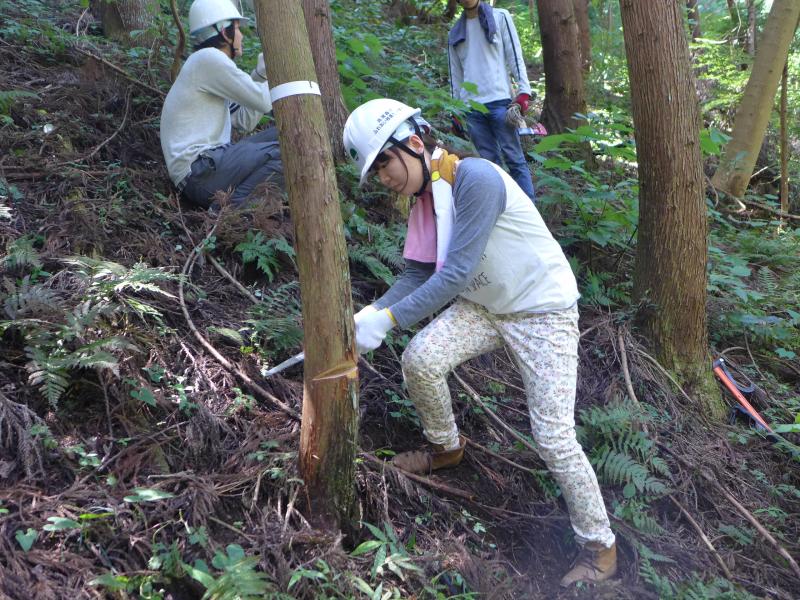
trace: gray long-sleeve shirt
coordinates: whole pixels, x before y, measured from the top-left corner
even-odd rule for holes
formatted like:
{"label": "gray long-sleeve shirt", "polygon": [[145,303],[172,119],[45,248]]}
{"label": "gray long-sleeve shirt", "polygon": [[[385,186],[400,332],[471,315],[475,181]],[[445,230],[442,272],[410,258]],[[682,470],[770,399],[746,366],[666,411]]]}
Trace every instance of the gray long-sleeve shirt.
{"label": "gray long-sleeve shirt", "polygon": [[435,264],[406,259],[406,267],[403,273],[386,293],[374,303],[377,309],[389,307],[399,326],[408,327],[437,311],[461,293],[469,285],[471,275],[479,263],[493,228],[506,207],[506,188],[501,176],[491,163],[482,159],[469,158],[462,160],[457,170],[453,191],[455,218],[450,244],[442,270],[435,272]]}

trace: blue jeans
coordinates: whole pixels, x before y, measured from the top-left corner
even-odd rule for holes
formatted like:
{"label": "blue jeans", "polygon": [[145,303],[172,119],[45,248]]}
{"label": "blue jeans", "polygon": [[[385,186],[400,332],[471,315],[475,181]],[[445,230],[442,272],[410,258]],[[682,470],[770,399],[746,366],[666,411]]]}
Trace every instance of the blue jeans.
{"label": "blue jeans", "polygon": [[480,156],[498,165],[502,165],[501,159],[505,164],[514,180],[533,201],[535,194],[533,182],[519,138],[515,129],[506,124],[505,117],[507,107],[511,102],[510,98],[486,103],[487,113],[472,111],[467,114],[467,125],[470,137]]}
{"label": "blue jeans", "polygon": [[187,178],[183,194],[192,202],[205,208],[215,205],[214,195],[218,190],[230,191],[230,202],[237,207],[244,206],[257,185],[269,180],[282,189],[285,188],[277,129],[273,127],[269,127],[259,133],[245,138],[235,144],[228,144],[204,151],[191,165],[191,175]]}

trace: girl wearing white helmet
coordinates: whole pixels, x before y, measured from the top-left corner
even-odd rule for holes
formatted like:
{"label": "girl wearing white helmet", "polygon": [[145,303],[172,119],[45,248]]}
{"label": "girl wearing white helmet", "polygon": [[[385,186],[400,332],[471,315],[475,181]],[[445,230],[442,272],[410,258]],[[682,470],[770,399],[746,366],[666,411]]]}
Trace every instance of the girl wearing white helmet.
{"label": "girl wearing white helmet", "polygon": [[195,0],[191,6],[189,16],[191,40],[195,49],[182,68],[167,96],[162,110],[160,132],[161,144],[170,178],[187,199],[203,207],[212,206],[217,191],[228,191],[233,205],[242,205],[258,184],[270,181],[283,188],[283,175],[276,129],[272,127],[231,145],[232,128],[247,132],[255,128],[263,115],[272,110],[263,54],[259,54],[257,67],[249,76],[237,67],[234,60],[242,54],[242,34],[238,24],[246,20],[230,0]]}
{"label": "girl wearing white helmet", "polygon": [[603,581],[616,572],[616,547],[596,476],[576,438],[574,416],[579,338],[576,281],[565,256],[530,199],[505,171],[481,158],[461,158],[438,146],[419,110],[390,99],[376,99],[359,106],[348,118],[344,132],[344,146],[359,168],[361,184],[372,174],[386,187],[398,193],[417,196],[409,217],[404,253],[407,268],[385,295],[356,315],[356,339],[359,353],[377,349],[393,326],[408,327],[448,306],[413,338],[402,355],[402,368],[409,395],[417,410],[429,445],[424,449],[395,455],[393,465],[410,472],[423,473],[461,463],[466,442],[456,426],[446,377],[457,364],[506,345],[516,361],[525,384],[533,436],[542,457],[562,490],[581,552],[575,565],[561,581],[564,586],[580,581]]}

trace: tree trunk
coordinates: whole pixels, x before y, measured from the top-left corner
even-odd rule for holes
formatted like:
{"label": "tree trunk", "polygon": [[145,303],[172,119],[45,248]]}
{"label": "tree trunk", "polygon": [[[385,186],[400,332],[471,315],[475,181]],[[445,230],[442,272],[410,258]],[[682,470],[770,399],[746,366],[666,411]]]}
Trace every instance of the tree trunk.
{"label": "tree trunk", "polygon": [[573,0],[573,6],[577,24],[580,47],[581,65],[584,76],[590,72],[592,60],[591,55],[591,34],[589,18],[589,0]]}
{"label": "tree trunk", "polygon": [[747,42],[746,46],[747,52],[753,58],[756,54],[757,19],[756,9],[754,0],[747,0],[747,12],[748,16],[747,37]]}
{"label": "tree trunk", "polygon": [[782,212],[789,213],[790,209],[789,205],[788,170],[789,146],[789,135],[787,119],[787,104],[788,68],[788,60],[784,65],[781,78],[780,113],[780,166],[781,170],[780,185],[780,207]]}
{"label": "tree trunk", "polygon": [[702,32],[700,22],[700,10],[698,4],[698,0],[687,0],[687,9],[689,22],[691,29],[691,35],[693,42],[699,38],[702,37]]}
{"label": "tree trunk", "polygon": [[346,159],[342,138],[344,125],[348,116],[348,112],[342,97],[336,53],[331,24],[331,16],[328,0],[302,0],[302,4],[316,70],[322,95],[322,99],[334,160],[340,162]]}
{"label": "tree trunk", "polygon": [[92,11],[100,20],[105,37],[119,41],[128,42],[134,41],[141,46],[148,40],[148,36],[139,35],[133,39],[130,34],[134,31],[145,31],[153,24],[155,16],[159,9],[158,0],[92,0]]}
{"label": "tree trunk", "polygon": [[736,197],[743,196],[753,171],[769,120],[783,67],[787,59],[789,47],[800,16],[800,3],[796,0],[775,0],[767,20],[759,49],[756,55],[748,82],[735,117],[732,136],[712,180],[714,187]]}
{"label": "tree trunk", "polygon": [[537,9],[543,52],[546,90],[541,119],[549,133],[560,133],[569,128],[575,128],[582,122],[574,117],[575,113],[585,114],[586,106],[578,29],[572,0],[537,0]]}
{"label": "tree trunk", "polygon": [[458,4],[457,0],[447,0],[447,4],[444,12],[443,13],[443,21],[448,22],[453,19],[455,15],[457,10]]}
{"label": "tree trunk", "polygon": [[685,385],[695,390],[708,411],[721,419],[726,413],[712,375],[707,347],[706,294],[707,228],[699,135],[700,117],[684,24],[683,9],[678,0],[644,3],[639,0],[621,0],[620,5],[629,74],[640,187],[639,197],[640,209],[634,287],[635,298],[645,306],[639,317],[662,365],[674,372]]}
{"label": "tree trunk", "polygon": [[[297,93],[274,101],[274,106],[289,201],[295,232],[304,324],[305,370],[299,465],[308,494],[312,516],[317,525],[346,529],[350,527],[355,501],[355,467],[358,425],[358,379],[349,270],[334,169],[321,96]],[[314,64],[302,8],[296,0],[256,0],[258,31],[267,60],[268,77],[273,91],[285,82],[296,82],[298,87],[315,80]]]}

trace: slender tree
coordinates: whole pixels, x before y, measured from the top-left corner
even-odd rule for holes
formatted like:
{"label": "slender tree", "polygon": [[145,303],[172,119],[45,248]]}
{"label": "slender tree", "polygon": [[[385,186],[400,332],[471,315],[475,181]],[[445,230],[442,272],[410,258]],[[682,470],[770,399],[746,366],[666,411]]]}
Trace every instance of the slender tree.
{"label": "slender tree", "polygon": [[541,120],[550,133],[559,133],[568,128],[575,128],[581,123],[580,119],[575,117],[576,113],[585,114],[586,106],[578,26],[572,0],[537,0],[536,4],[543,51],[543,60],[546,90]]}
{"label": "slender tree", "polygon": [[755,0],[747,0],[747,34],[746,38],[747,42],[746,45],[747,53],[751,56],[755,56],[756,52],[757,22],[757,12],[755,2]]}
{"label": "slender tree", "polygon": [[301,4],[295,0],[256,0],[257,28],[267,60],[268,77],[274,95],[282,84],[294,83],[298,93],[274,100],[273,106],[278,128],[290,207],[295,230],[304,327],[305,370],[299,464],[300,471],[307,488],[313,518],[319,525],[349,528],[355,501],[355,465],[358,423],[358,383],[349,270],[333,162],[321,97],[304,92],[316,78],[312,54]]}
{"label": "slender tree", "polygon": [[676,0],[643,3],[639,0],[621,0],[620,4],[629,74],[640,186],[640,207],[634,293],[641,306],[640,319],[662,364],[677,374],[684,384],[693,389],[709,411],[720,418],[725,412],[711,374],[707,345],[706,292],[707,228],[702,167],[699,140],[700,117],[683,17],[683,6]]}
{"label": "slender tree", "polygon": [[578,29],[578,33],[580,45],[581,66],[584,76],[590,72],[592,63],[591,48],[591,34],[589,16],[589,0],[573,0],[574,12]]}
{"label": "slender tree", "polygon": [[686,4],[687,6],[688,17],[690,22],[692,40],[694,41],[702,36],[700,9],[698,5],[698,0],[687,0]]}
{"label": "slender tree", "polygon": [[787,113],[788,101],[788,60],[782,71],[781,80],[780,106],[779,110],[780,118],[780,207],[782,212],[789,213],[789,191],[788,180],[789,138]]}
{"label": "slender tree", "polygon": [[770,11],[753,65],[751,73],[734,120],[732,138],[727,145],[724,155],[712,179],[712,184],[718,189],[737,197],[743,196],[753,171],[769,121],[782,71],[787,59],[789,47],[800,17],[800,2],[796,0],[775,0]]}
{"label": "slender tree", "polygon": [[339,162],[345,159],[342,134],[348,113],[342,96],[331,23],[331,14],[328,0],[302,0],[303,9],[316,71],[319,82],[331,145],[335,161]]}

